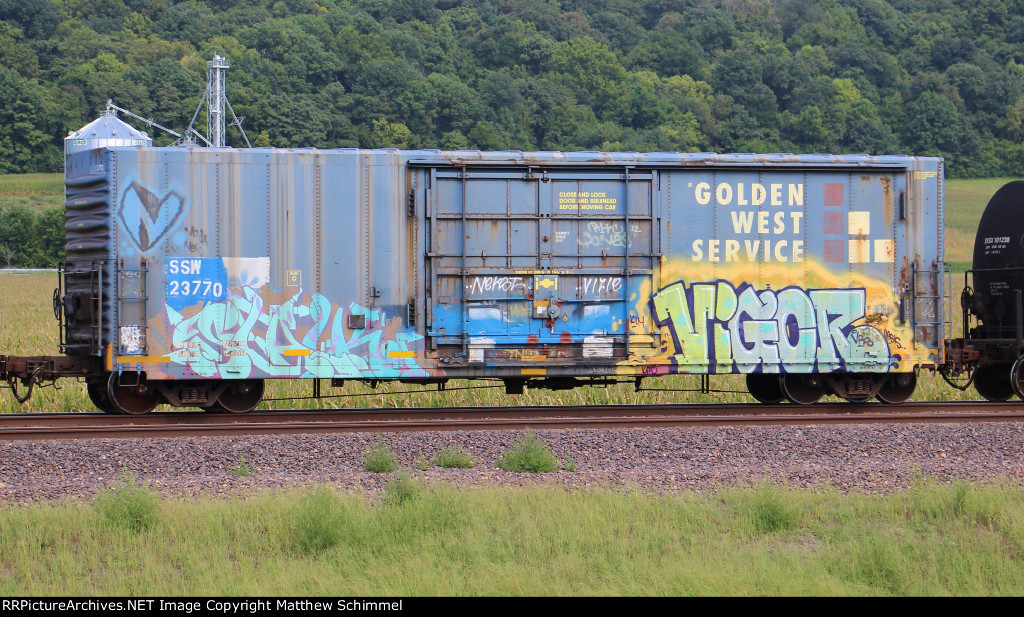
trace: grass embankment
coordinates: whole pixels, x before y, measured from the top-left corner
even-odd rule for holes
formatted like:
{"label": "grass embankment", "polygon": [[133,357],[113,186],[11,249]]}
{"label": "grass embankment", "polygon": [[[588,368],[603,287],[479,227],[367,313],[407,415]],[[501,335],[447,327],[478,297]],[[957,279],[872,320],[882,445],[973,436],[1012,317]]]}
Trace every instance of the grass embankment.
{"label": "grass embankment", "polygon": [[85,502],[0,508],[0,595],[341,595],[761,595],[1022,595],[1024,587],[1024,489],[1018,486],[991,487],[945,486],[924,482],[909,490],[883,497],[783,489],[768,484],[709,495],[654,496],[631,492],[570,492],[552,489],[458,489],[445,485],[425,488],[406,478],[393,483],[379,499],[337,494],[327,487],[229,500],[164,501],[141,489],[125,487],[90,504]]}

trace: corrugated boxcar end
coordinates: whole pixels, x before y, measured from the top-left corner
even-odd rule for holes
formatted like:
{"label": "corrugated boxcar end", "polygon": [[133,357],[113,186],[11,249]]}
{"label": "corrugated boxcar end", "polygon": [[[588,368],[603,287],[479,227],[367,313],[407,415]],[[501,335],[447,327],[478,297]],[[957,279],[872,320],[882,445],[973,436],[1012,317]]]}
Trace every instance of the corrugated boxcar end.
{"label": "corrugated boxcar end", "polygon": [[67,157],[65,191],[65,230],[66,236],[62,307],[63,330],[62,351],[72,356],[102,354],[112,339],[111,335],[115,269],[112,226],[109,205],[111,186],[114,180],[105,150],[99,149],[75,152]]}

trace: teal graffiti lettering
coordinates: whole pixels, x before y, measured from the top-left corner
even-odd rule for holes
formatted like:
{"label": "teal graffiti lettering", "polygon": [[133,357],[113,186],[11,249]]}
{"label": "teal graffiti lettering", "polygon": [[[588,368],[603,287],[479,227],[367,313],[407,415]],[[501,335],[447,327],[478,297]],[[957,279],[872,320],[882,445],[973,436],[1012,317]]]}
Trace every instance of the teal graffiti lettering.
{"label": "teal graffiti lettering", "polygon": [[889,365],[890,353],[886,337],[872,325],[854,325],[865,316],[866,292],[863,288],[806,290],[795,287],[788,287],[778,291],[769,288],[758,290],[746,283],[737,288],[725,281],[692,283],[688,286],[679,281],[662,289],[651,298],[651,311],[657,325],[670,331],[675,348],[673,359],[678,366],[694,372],[777,372],[886,371]]}
{"label": "teal graffiti lettering", "polygon": [[[207,302],[197,314],[187,318],[169,306],[165,306],[166,327],[171,339],[172,362],[185,365],[198,375],[206,377],[334,377],[357,378],[424,377],[428,374],[418,365],[415,359],[403,356],[392,358],[390,352],[411,350],[423,336],[402,330],[397,322],[392,339],[387,336],[386,317],[381,309],[371,310],[353,303],[347,309],[349,313],[366,316],[366,327],[346,332],[344,316],[346,309],[335,306],[321,294],[306,295],[301,289],[280,305],[267,305],[256,288],[246,286],[229,290],[224,302]],[[286,350],[300,353],[286,355]]]}

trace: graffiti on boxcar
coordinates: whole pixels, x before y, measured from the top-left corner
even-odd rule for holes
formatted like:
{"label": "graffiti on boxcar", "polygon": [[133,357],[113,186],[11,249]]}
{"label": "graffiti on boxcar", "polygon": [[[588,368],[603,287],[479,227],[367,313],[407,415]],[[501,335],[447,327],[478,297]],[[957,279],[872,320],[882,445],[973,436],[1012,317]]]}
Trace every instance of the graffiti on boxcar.
{"label": "graffiti on boxcar", "polygon": [[765,372],[819,372],[872,370],[889,370],[890,350],[885,336],[874,326],[855,323],[865,317],[866,293],[864,288],[828,289],[805,289],[794,287],[775,290],[769,288],[758,290],[746,283],[735,288],[731,282],[721,281],[687,284],[680,281],[661,289],[651,300],[651,311],[658,326],[669,330],[675,345],[674,361],[682,368],[689,366],[700,372],[704,367],[721,372],[751,372],[760,367]]}
{"label": "graffiti on boxcar", "polygon": [[141,253],[146,253],[161,242],[174,227],[185,211],[185,199],[173,190],[160,195],[138,181],[131,181],[120,197],[118,215],[123,229],[127,232],[127,236]]}
{"label": "graffiti on boxcar", "polygon": [[585,276],[580,278],[580,285],[584,296],[600,296],[608,293],[619,294],[622,290],[622,278],[615,276],[605,276],[599,277]]}
{"label": "graffiti on boxcar", "polygon": [[471,297],[487,294],[500,293],[510,295],[525,295],[531,290],[525,278],[516,276],[476,276],[467,283],[467,295]]}
{"label": "graffiti on boxcar", "polygon": [[894,347],[899,348],[903,347],[901,338],[892,332],[886,329],[881,330],[881,331],[887,343]]}
{"label": "graffiti on boxcar", "polygon": [[203,252],[208,248],[208,233],[203,229],[192,226],[186,226],[184,229],[185,238],[181,243],[182,248],[192,253]]}
{"label": "graffiti on boxcar", "polygon": [[[592,221],[582,227],[579,238],[579,247],[626,247],[627,243],[631,244],[631,240],[627,235],[624,223],[618,222]],[[640,234],[640,225],[633,224],[630,229],[633,234]]]}
{"label": "graffiti on boxcar", "polygon": [[[200,376],[347,377],[426,377],[427,373],[403,353],[396,357],[390,352],[406,352],[423,336],[402,330],[379,309],[369,309],[352,302],[347,309],[335,306],[321,294],[306,294],[301,289],[278,304],[267,301],[257,288],[247,287],[229,289],[223,302],[207,302],[195,313],[187,316],[166,305],[166,330],[173,361],[185,365]],[[365,327],[352,329],[346,326],[348,313],[365,317]],[[182,350],[199,351],[196,355],[180,353]]]}

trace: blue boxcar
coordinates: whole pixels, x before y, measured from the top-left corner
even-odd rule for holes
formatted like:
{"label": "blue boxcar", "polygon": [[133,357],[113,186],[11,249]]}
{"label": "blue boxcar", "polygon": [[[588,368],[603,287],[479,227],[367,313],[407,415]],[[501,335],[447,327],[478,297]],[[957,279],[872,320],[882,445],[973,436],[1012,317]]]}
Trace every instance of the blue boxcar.
{"label": "blue boxcar", "polygon": [[746,373],[751,390],[758,399],[807,402],[829,391],[854,401],[878,394],[885,400],[901,400],[912,391],[915,368],[937,366],[943,335],[943,160],[900,156],[759,155],[272,149],[123,147],[73,153],[68,160],[68,293],[79,297],[64,329],[67,353],[102,355],[106,370],[150,384],[158,403],[234,406],[235,382],[261,388],[263,378],[301,378],[437,380],[480,377],[502,378],[513,392],[529,380],[550,387],[569,387],[584,378],[682,373]]}

